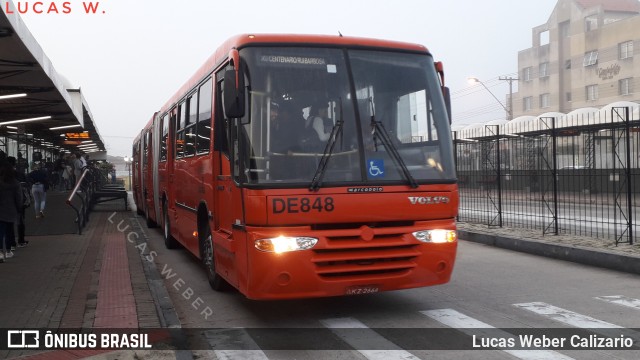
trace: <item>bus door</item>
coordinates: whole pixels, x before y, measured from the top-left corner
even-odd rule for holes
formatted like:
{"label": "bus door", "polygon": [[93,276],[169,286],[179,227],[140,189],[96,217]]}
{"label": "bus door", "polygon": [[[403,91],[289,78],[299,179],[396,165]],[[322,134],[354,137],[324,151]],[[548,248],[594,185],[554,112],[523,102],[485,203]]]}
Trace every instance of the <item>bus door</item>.
{"label": "bus door", "polygon": [[242,195],[241,190],[237,185],[232,172],[232,165],[233,154],[230,159],[229,154],[221,154],[220,172],[217,177],[216,196],[216,205],[214,213],[214,220],[216,229],[212,232],[215,258],[216,258],[216,267],[219,273],[224,275],[228,282],[237,286],[237,269],[247,268],[240,265],[237,261],[244,261],[244,256],[236,256],[239,252],[244,250],[240,249],[238,245],[243,244],[241,237],[245,234],[243,227],[244,223],[242,207]]}
{"label": "bus door", "polygon": [[[242,195],[241,190],[237,184],[238,169],[237,164],[232,165],[235,161],[232,159],[237,158],[237,149],[230,148],[230,151],[221,155],[220,170],[220,174],[217,178],[218,182],[217,191],[216,212],[218,221],[217,222],[219,230],[226,233],[231,234],[236,225],[244,225],[244,217],[242,209]],[[226,131],[237,131],[238,127],[234,126]]]}
{"label": "bus door", "polygon": [[175,164],[175,143],[176,131],[177,113],[177,109],[175,106],[170,113],[168,132],[168,140],[166,140],[167,152],[167,157],[169,161],[167,163],[167,173],[166,192],[167,196],[166,203],[167,211],[174,210],[168,214],[174,214],[175,209],[174,205],[175,197],[174,190],[175,192],[175,172],[174,168]]}
{"label": "bus door", "polygon": [[214,228],[212,232],[217,271],[221,274],[233,285],[237,285],[237,278],[236,269],[246,269],[246,264],[238,264],[238,261],[246,261],[244,256],[237,257],[238,251],[244,251],[237,246],[242,243],[235,232],[244,225],[241,190],[237,185],[234,175],[239,174],[233,166],[234,160],[233,138],[237,138],[232,134],[237,131],[238,127],[233,125],[233,121],[225,118],[222,112],[221,100],[222,86],[222,81],[219,80],[216,95],[216,107],[214,129],[214,148],[220,152],[217,153],[219,166],[217,170],[215,193]]}
{"label": "bus door", "polygon": [[175,120],[177,112],[175,106],[170,112],[161,117],[160,150],[160,156],[158,166],[159,190],[158,199],[162,201],[159,205],[159,219],[164,224],[165,211],[168,211],[168,207],[173,199],[172,195],[173,181],[173,167],[174,163],[172,160],[173,156],[173,130],[175,127]]}
{"label": "bus door", "polygon": [[145,206],[144,206],[147,219],[154,219],[156,215],[151,213],[154,206],[153,203],[153,198],[152,159],[153,146],[152,139],[152,127],[146,130],[144,137],[144,144],[143,165],[142,172],[143,170],[142,183],[143,190],[142,192],[144,200]]}
{"label": "bus door", "polygon": [[197,238],[192,234],[197,228],[197,221],[196,217],[198,204],[203,195],[199,191],[199,160],[196,156],[197,114],[197,92],[188,95],[186,101],[180,103],[178,108],[179,116],[179,124],[176,139],[177,147],[173,181],[175,185],[175,198],[174,202],[176,210],[177,226],[180,242],[196,254],[198,247]]}

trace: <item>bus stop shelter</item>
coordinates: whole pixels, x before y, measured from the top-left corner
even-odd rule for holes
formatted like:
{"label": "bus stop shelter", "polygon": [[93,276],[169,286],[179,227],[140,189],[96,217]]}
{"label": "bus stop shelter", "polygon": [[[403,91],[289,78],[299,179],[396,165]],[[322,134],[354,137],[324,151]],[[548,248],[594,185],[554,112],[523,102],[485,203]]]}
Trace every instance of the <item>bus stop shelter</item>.
{"label": "bus stop shelter", "polygon": [[57,72],[51,62],[19,16],[0,11],[0,149],[9,155],[15,156],[18,151],[30,161],[37,151],[44,157],[54,157],[57,153],[81,151],[87,153],[96,152],[90,157],[97,159],[104,157],[105,145],[99,133],[88,105],[80,89],[72,87],[67,79]]}

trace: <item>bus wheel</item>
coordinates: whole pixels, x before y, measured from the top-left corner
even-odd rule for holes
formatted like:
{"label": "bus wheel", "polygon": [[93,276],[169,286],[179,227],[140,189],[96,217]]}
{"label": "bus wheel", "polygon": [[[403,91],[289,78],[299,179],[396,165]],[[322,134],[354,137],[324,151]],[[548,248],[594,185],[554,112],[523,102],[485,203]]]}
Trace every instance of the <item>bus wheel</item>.
{"label": "bus wheel", "polygon": [[165,246],[168,249],[176,249],[178,244],[174,237],[171,234],[170,224],[168,215],[168,211],[165,204],[165,206],[163,206],[163,234]]}
{"label": "bus wheel", "polygon": [[214,253],[212,241],[212,237],[210,229],[207,224],[205,231],[202,235],[203,235],[202,254],[202,261],[206,271],[207,275],[208,281],[212,289],[216,291],[222,291],[226,289],[228,285],[224,279],[216,272],[215,265]]}

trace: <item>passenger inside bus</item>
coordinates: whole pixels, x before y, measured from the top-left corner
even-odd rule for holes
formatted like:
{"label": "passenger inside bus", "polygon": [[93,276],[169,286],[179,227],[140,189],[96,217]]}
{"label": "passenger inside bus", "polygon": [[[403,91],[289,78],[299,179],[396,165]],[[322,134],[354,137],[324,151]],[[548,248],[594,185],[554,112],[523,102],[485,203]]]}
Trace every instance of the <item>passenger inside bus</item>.
{"label": "passenger inside bus", "polygon": [[328,111],[327,103],[321,103],[321,102],[312,106],[310,111],[310,115],[307,119],[306,126],[308,128],[312,128],[316,133],[318,137],[321,142],[325,142],[329,139],[333,125],[327,115]]}

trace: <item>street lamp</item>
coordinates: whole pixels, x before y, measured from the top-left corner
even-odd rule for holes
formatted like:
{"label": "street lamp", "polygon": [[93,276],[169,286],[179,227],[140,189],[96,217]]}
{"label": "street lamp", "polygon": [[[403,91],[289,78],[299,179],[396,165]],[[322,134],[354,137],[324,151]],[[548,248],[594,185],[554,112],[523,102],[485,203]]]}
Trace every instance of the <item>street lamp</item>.
{"label": "street lamp", "polygon": [[506,120],[511,120],[512,118],[512,114],[511,109],[508,109],[494,94],[494,93],[490,91],[488,87],[481,81],[478,78],[474,77],[469,77],[468,80],[469,84],[478,83],[480,83],[494,98],[503,108],[506,111],[508,119]]}
{"label": "street lamp", "polygon": [[127,172],[128,170],[128,175],[129,191],[133,190],[132,189],[131,178],[131,163],[133,159],[129,157],[125,156],[124,159],[126,167]]}

